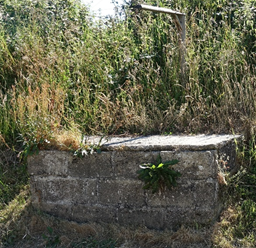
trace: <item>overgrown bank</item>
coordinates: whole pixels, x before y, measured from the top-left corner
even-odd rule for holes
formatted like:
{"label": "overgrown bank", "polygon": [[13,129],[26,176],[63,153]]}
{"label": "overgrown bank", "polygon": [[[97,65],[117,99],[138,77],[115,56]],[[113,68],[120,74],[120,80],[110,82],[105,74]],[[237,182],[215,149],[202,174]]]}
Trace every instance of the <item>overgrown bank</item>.
{"label": "overgrown bank", "polygon": [[[181,81],[180,72],[178,34],[170,16],[142,11],[137,14],[124,5],[123,19],[114,18],[93,23],[86,8],[75,1],[32,1],[28,0],[20,2],[6,0],[1,3],[1,38],[0,57],[1,71],[0,112],[2,117],[0,124],[1,135],[8,143],[21,141],[41,143],[46,139],[50,140],[65,130],[78,131],[82,134],[145,134],[178,132],[193,133],[228,133],[253,132],[255,119],[255,8],[255,1],[203,1],[174,1],[159,5],[179,10],[186,13],[186,52],[187,75],[185,80]],[[155,5],[153,0],[147,3]]]}

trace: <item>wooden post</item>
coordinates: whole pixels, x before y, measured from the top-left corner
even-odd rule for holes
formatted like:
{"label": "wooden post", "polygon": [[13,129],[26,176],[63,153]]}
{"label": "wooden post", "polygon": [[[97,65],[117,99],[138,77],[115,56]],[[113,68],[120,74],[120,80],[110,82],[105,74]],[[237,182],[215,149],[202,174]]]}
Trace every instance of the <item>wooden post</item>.
{"label": "wooden post", "polygon": [[180,51],[180,62],[181,76],[181,80],[184,87],[185,82],[186,66],[185,58],[186,50],[186,43],[185,45],[186,40],[186,36],[185,19],[185,14],[180,12],[165,8],[163,8],[152,6],[142,4],[138,5],[131,8],[145,10],[155,12],[169,14],[171,15],[177,28],[179,32],[180,37],[179,41]]}

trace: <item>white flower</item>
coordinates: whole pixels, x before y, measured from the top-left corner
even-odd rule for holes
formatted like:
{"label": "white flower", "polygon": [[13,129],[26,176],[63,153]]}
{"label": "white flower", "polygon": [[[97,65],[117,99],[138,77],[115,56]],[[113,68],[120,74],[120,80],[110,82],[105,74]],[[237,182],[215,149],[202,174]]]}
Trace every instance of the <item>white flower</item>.
{"label": "white flower", "polygon": [[82,156],[88,155],[88,154],[87,150],[82,150],[81,154],[82,152]]}

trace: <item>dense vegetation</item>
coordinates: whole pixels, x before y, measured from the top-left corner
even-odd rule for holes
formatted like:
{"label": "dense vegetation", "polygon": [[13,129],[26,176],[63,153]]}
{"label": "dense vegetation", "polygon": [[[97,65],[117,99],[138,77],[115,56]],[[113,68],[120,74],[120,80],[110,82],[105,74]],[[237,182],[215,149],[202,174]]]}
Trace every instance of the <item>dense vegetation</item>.
{"label": "dense vegetation", "polygon": [[[177,9],[186,14],[186,57],[187,71],[185,79],[181,79],[180,72],[178,32],[170,16],[142,11],[136,14],[124,6],[122,18],[115,18],[93,22],[87,10],[76,1],[29,1],[6,1],[2,1],[0,35],[1,43],[0,72],[1,78],[0,107],[1,119],[0,128],[1,136],[8,144],[21,140],[40,142],[46,138],[50,139],[61,131],[78,129],[83,134],[117,134],[130,133],[145,134],[178,132],[195,133],[204,132],[225,133],[251,131],[255,118],[255,8],[255,1],[177,1],[165,2],[159,6]],[[154,5],[154,1],[147,2]]]}
{"label": "dense vegetation", "polygon": [[[171,16],[142,11],[131,11],[129,4],[137,5],[137,1],[130,1],[119,8],[115,17],[95,21],[87,9],[76,0],[0,0],[0,147],[27,152],[41,146],[61,144],[60,148],[78,149],[82,135],[90,134],[111,135],[121,134],[220,133],[241,133],[245,135],[245,142],[240,153],[240,158],[244,172],[232,180],[233,189],[232,193],[243,201],[238,204],[240,211],[232,224],[239,229],[229,231],[230,235],[254,239],[256,199],[254,194],[256,170],[255,158],[256,86],[256,0],[231,1],[227,0],[182,0],[162,1],[148,0],[144,3],[174,9],[186,13],[186,76],[181,78],[180,65],[179,35]],[[0,209],[10,201],[7,195],[13,194],[5,182],[10,178],[0,169]],[[14,165],[17,175],[25,185],[22,170]],[[16,184],[14,192],[18,192],[20,188]],[[244,224],[245,216],[249,218]]]}

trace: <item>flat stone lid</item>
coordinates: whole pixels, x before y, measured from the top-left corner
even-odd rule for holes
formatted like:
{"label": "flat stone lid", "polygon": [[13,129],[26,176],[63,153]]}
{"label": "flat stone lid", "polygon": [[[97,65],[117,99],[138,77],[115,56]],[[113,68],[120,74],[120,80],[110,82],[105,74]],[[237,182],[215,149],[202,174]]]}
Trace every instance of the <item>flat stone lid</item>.
{"label": "flat stone lid", "polygon": [[234,142],[234,140],[241,140],[243,136],[239,135],[194,135],[196,136],[170,135],[165,136],[163,135],[155,135],[151,136],[141,136],[119,137],[104,137],[104,138],[96,136],[85,136],[84,142],[88,144],[96,144],[101,146],[101,150],[118,150],[145,151],[152,150],[156,151],[167,150],[215,150],[220,148],[230,142]]}

